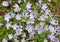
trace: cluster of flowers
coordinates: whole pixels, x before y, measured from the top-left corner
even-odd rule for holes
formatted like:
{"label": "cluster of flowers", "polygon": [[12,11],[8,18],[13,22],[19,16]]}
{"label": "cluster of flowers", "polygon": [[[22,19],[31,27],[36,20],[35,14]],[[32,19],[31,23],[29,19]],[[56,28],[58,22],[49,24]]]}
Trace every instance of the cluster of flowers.
{"label": "cluster of flowers", "polygon": [[[15,11],[13,12],[6,13],[4,17],[6,22],[6,28],[9,29],[10,29],[11,26],[16,32],[14,35],[10,34],[8,36],[9,40],[14,39],[14,42],[18,42],[19,41],[17,37],[18,35],[22,35],[22,37],[21,42],[26,42],[26,36],[27,36],[23,29],[25,27],[21,25],[22,23],[21,24],[17,24],[17,23],[12,25],[12,19],[14,18],[18,21],[22,20],[24,22],[26,22],[26,26],[25,29],[28,33],[29,35],[29,39],[33,38],[36,33],[41,34],[43,32],[50,31],[50,33],[52,34],[48,35],[48,39],[49,38],[51,42],[59,42],[59,39],[55,37],[55,33],[56,35],[60,33],[60,26],[58,26],[58,21],[55,17],[54,19],[53,16],[50,10],[49,9],[47,4],[43,3],[43,1],[41,0],[39,0],[39,5],[41,8],[42,15],[38,18],[37,17],[38,14],[36,10],[34,11],[32,11],[31,7],[32,9],[32,5],[29,1],[27,4],[25,9],[24,9],[22,14],[19,13],[21,9],[17,3],[13,5],[14,9],[14,10]],[[9,1],[3,1],[2,4],[3,6],[7,7],[10,5],[8,4],[12,2],[11,1],[7,2]],[[35,25],[36,26],[31,25],[35,23],[36,17],[39,21],[40,19],[40,23]],[[46,22],[44,22],[46,18],[49,18],[50,19],[49,24],[46,24]],[[8,42],[7,39],[4,38],[2,41],[3,42]],[[28,20],[24,20],[23,18],[23,20],[22,19],[23,17],[26,18],[30,18]],[[47,38],[46,40],[45,38],[44,42],[48,42]],[[19,5],[21,2],[21,0],[18,0]],[[0,23],[0,27],[1,26],[4,24]],[[26,0],[23,1],[26,3]],[[16,14],[14,13],[15,12],[18,12]],[[51,1],[49,0],[48,0],[49,2]],[[33,40],[32,42],[34,42]]]}

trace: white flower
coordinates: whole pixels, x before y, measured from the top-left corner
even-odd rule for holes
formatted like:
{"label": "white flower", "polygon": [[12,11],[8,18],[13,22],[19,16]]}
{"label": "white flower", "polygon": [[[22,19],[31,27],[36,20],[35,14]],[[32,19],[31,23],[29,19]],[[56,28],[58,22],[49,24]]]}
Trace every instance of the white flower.
{"label": "white flower", "polygon": [[8,1],[4,1],[3,0],[2,5],[6,7],[10,5],[9,4]]}
{"label": "white flower", "polygon": [[51,41],[52,40],[56,37],[55,36],[50,34],[49,36],[48,34],[48,39],[49,37]]}
{"label": "white flower", "polygon": [[34,33],[30,33],[29,35],[29,39],[33,38],[34,37]]}
{"label": "white flower", "polygon": [[0,27],[4,24],[0,23]]}
{"label": "white flower", "polygon": [[20,0],[18,0],[19,5],[22,1]]}
{"label": "white flower", "polygon": [[21,35],[23,30],[22,28],[23,26],[15,24],[11,26],[13,27],[12,28],[15,30],[16,30],[16,35]]}
{"label": "white flower", "polygon": [[33,24],[34,22],[35,21],[29,20],[28,20],[26,24]]}
{"label": "white flower", "polygon": [[42,10],[46,11],[45,10],[49,7],[45,4],[42,4],[42,8],[41,6]]}
{"label": "white flower", "polygon": [[52,34],[52,32],[55,33],[56,31],[52,25],[50,25],[48,29],[49,29]]}
{"label": "white flower", "polygon": [[22,37],[21,42],[26,42],[25,38],[23,38]]}
{"label": "white flower", "polygon": [[41,0],[39,0],[39,4],[42,4],[43,1]]}
{"label": "white flower", "polygon": [[3,42],[8,42],[7,39],[4,38],[2,41]]}
{"label": "white flower", "polygon": [[38,23],[35,27],[36,32],[40,27],[40,25]]}
{"label": "white flower", "polygon": [[11,26],[11,23],[7,23],[6,26],[8,30]]}
{"label": "white flower", "polygon": [[33,31],[33,26],[29,25],[28,26],[27,24],[26,29],[29,33],[33,32],[32,29]]}
{"label": "white flower", "polygon": [[32,13],[30,13],[29,16],[30,19],[34,20],[35,17],[36,19],[36,14]]}
{"label": "white flower", "polygon": [[14,18],[15,14],[12,12],[7,13],[13,18]]}
{"label": "white flower", "polygon": [[14,4],[13,7],[15,7],[15,8],[20,6],[18,4]]}
{"label": "white flower", "polygon": [[39,35],[40,34],[45,31],[43,29],[41,26],[40,26],[37,31]]}
{"label": "white flower", "polygon": [[12,28],[15,30],[23,29],[22,28],[23,26],[15,24],[11,26],[13,27]]}
{"label": "white flower", "polygon": [[46,21],[44,20],[49,17],[48,15],[44,14],[40,16],[40,20],[42,21]]}
{"label": "white flower", "polygon": [[24,29],[18,29],[17,31],[16,29],[16,34],[19,35],[21,35],[23,30]]}
{"label": "white flower", "polygon": [[47,31],[48,31],[49,26],[47,25],[45,25],[44,30]]}
{"label": "white flower", "polygon": [[42,29],[37,31],[38,33],[39,34],[40,34],[44,31]]}
{"label": "white flower", "polygon": [[11,18],[12,19],[15,15],[14,13],[6,13],[5,16],[5,21],[9,22]]}
{"label": "white flower", "polygon": [[13,26],[12,24],[12,27],[15,31],[17,27],[17,24],[14,24]]}
{"label": "white flower", "polygon": [[29,17],[28,12],[27,14],[26,12],[25,17]]}
{"label": "white flower", "polygon": [[8,14],[5,14],[5,21],[9,22],[11,18]]}
{"label": "white flower", "polygon": [[51,0],[48,0],[48,2],[51,2]]}
{"label": "white flower", "polygon": [[15,39],[14,38],[14,42],[19,42],[19,40]]}
{"label": "white flower", "polygon": [[12,6],[15,7],[14,12],[19,12],[21,9],[18,4],[16,4]]}
{"label": "white flower", "polygon": [[14,40],[18,38],[17,36],[19,36],[15,33],[13,36]]}
{"label": "white flower", "polygon": [[48,42],[48,40],[46,39],[44,39],[44,42]]}
{"label": "white flower", "polygon": [[16,7],[14,10],[14,12],[18,12],[22,9],[20,7]]}
{"label": "white flower", "polygon": [[53,42],[59,42],[59,39],[58,38],[54,38],[50,41]]}
{"label": "white flower", "polygon": [[35,26],[35,32],[36,30],[38,34],[41,34],[43,31],[42,25],[41,27],[39,24]]}
{"label": "white flower", "polygon": [[55,28],[57,29],[55,29],[58,35],[59,33],[60,35],[60,27],[59,26]]}
{"label": "white flower", "polygon": [[31,9],[32,4],[29,2],[28,2],[26,6],[27,10],[30,9]]}
{"label": "white flower", "polygon": [[50,10],[48,8],[46,11],[45,9],[45,14],[49,16],[50,17],[52,17],[53,16]]}
{"label": "white flower", "polygon": [[25,38],[26,38],[26,33],[23,33],[22,37]]}
{"label": "white flower", "polygon": [[50,23],[54,25],[58,25],[58,20],[53,18],[51,18]]}
{"label": "white flower", "polygon": [[21,20],[21,15],[17,14],[16,16],[16,20]]}
{"label": "white flower", "polygon": [[8,36],[9,40],[13,39],[13,35],[12,34],[8,34]]}
{"label": "white flower", "polygon": [[41,27],[42,25],[42,28],[45,24],[45,22],[40,22],[41,23],[39,23]]}

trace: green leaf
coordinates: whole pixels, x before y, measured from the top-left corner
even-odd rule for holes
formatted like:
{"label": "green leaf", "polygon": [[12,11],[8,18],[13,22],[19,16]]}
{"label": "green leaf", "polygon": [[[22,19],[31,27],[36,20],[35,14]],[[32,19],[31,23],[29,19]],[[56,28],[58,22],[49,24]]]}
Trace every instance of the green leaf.
{"label": "green leaf", "polygon": [[49,1],[47,0],[43,0],[44,3],[47,3]]}
{"label": "green leaf", "polygon": [[17,31],[13,30],[13,28],[9,28],[11,29],[7,30],[8,34],[15,34],[15,32]]}
{"label": "green leaf", "polygon": [[49,23],[50,22],[50,18],[45,18],[45,22]]}
{"label": "green leaf", "polygon": [[28,21],[30,19],[28,17],[24,17],[20,20],[24,21]]}
{"label": "green leaf", "polygon": [[13,4],[14,3],[17,3],[18,0],[11,0]]}
{"label": "green leaf", "polygon": [[55,3],[57,3],[57,0],[51,0]]}
{"label": "green leaf", "polygon": [[58,34],[57,37],[58,38],[60,39],[60,34]]}
{"label": "green leaf", "polygon": [[39,24],[40,23],[40,19],[39,21],[37,17],[35,20],[35,24]]}

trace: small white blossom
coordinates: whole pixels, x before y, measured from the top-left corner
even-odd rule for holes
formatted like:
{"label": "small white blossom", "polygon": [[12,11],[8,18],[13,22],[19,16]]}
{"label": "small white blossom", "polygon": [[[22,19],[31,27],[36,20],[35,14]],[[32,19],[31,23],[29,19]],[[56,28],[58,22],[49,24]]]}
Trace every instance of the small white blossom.
{"label": "small white blossom", "polygon": [[44,39],[44,42],[48,42],[48,40],[46,39]]}
{"label": "small white blossom", "polygon": [[13,12],[9,12],[11,13],[7,13],[13,18],[15,17],[15,15]]}
{"label": "small white blossom", "polygon": [[14,12],[18,12],[22,9],[20,7],[16,7],[14,10]]}
{"label": "small white blossom", "polygon": [[25,38],[23,38],[22,37],[21,42],[26,42]]}
{"label": "small white blossom", "polygon": [[35,27],[36,32],[40,27],[40,25],[38,23]]}
{"label": "small white blossom", "polygon": [[42,25],[42,28],[45,24],[45,22],[40,22],[41,23],[39,23],[41,27]]}
{"label": "small white blossom", "polygon": [[14,38],[14,42],[19,42],[19,40],[15,39]]}
{"label": "small white blossom", "polygon": [[40,34],[44,31],[42,30],[39,30],[37,31],[39,35]]}
{"label": "small white blossom", "polygon": [[41,34],[43,31],[42,25],[41,27],[39,24],[35,26],[35,32],[36,30],[38,34]]}
{"label": "small white blossom", "polygon": [[6,7],[10,5],[9,4],[8,1],[4,1],[3,0],[2,5]]}
{"label": "small white blossom", "polygon": [[5,14],[5,21],[9,22],[11,18],[8,14]]}
{"label": "small white blossom", "polygon": [[16,4],[12,6],[15,7],[14,12],[19,12],[21,9],[18,4]]}
{"label": "small white blossom", "polygon": [[50,25],[48,29],[51,30],[49,31],[55,33],[56,31],[52,25]]}
{"label": "small white blossom", "polygon": [[45,9],[45,14],[49,16],[50,17],[52,17],[53,16],[50,10],[48,8],[46,11]]}
{"label": "small white blossom", "polygon": [[20,6],[18,4],[14,4],[13,7],[15,7],[15,8]]}
{"label": "small white blossom", "polygon": [[3,42],[8,42],[7,39],[4,38],[2,41]]}
{"label": "small white blossom", "polygon": [[21,25],[14,24],[13,26],[12,24],[12,27],[15,31],[16,29],[16,35],[21,35],[23,30]]}
{"label": "small white blossom", "polygon": [[0,27],[4,24],[0,23]]}
{"label": "small white blossom", "polygon": [[31,9],[32,4],[29,2],[28,2],[26,6],[27,10],[30,9]]}
{"label": "small white blossom", "polygon": [[25,17],[29,17],[28,12],[27,14],[26,12]]}
{"label": "small white blossom", "polygon": [[6,13],[5,16],[5,21],[9,22],[11,18],[12,19],[15,15],[16,14],[9,12],[11,13]]}
{"label": "small white blossom", "polygon": [[40,20],[42,21],[46,21],[44,20],[49,17],[48,15],[44,14],[40,16]]}
{"label": "small white blossom", "polygon": [[29,20],[28,20],[26,24],[33,24],[34,22],[35,21]]}
{"label": "small white blossom", "polygon": [[34,33],[30,33],[29,35],[29,39],[33,38],[34,37]]}
{"label": "small white blossom", "polygon": [[21,35],[23,30],[24,29],[18,29],[17,31],[16,29],[16,34],[19,35]]}
{"label": "small white blossom", "polygon": [[11,26],[11,23],[7,23],[6,26],[8,30]]}
{"label": "small white blossom", "polygon": [[44,30],[47,31],[48,31],[49,26],[47,25],[45,25]]}
{"label": "small white blossom", "polygon": [[32,30],[34,30],[33,26],[29,25],[28,26],[27,24],[26,29],[29,33],[34,33],[34,31]]}
{"label": "small white blossom", "polygon": [[26,38],[26,33],[23,33],[22,37],[25,38]]}
{"label": "small white blossom", "polygon": [[41,0],[39,0],[39,4],[41,5],[43,1]]}
{"label": "small white blossom", "polygon": [[16,20],[21,20],[21,17],[23,17],[19,14],[16,15]]}
{"label": "small white blossom", "polygon": [[51,34],[47,36],[49,37],[47,38],[51,38],[49,39],[52,40],[56,37],[55,36]]}
{"label": "small white blossom", "polygon": [[41,6],[42,10],[46,11],[45,10],[49,7],[45,4],[42,4],[42,8]]}
{"label": "small white blossom", "polygon": [[53,18],[51,18],[50,23],[54,25],[58,25],[58,20]]}
{"label": "small white blossom", "polygon": [[22,1],[20,0],[18,0],[19,5]]}
{"label": "small white blossom", "polygon": [[51,2],[51,0],[48,0],[48,2]]}
{"label": "small white blossom", "polygon": [[8,34],[8,36],[9,40],[13,39],[13,35],[12,34]]}
{"label": "small white blossom", "polygon": [[22,29],[22,26],[20,25],[15,24],[11,26],[13,27],[12,28],[15,30]]}
{"label": "small white blossom", "polygon": [[12,24],[12,27],[15,31],[17,27],[17,24],[14,24],[13,26]]}
{"label": "small white blossom", "polygon": [[58,38],[54,38],[50,41],[53,42],[59,42],[59,39]]}
{"label": "small white blossom", "polygon": [[14,40],[18,38],[17,36],[19,36],[15,33],[13,36]]}
{"label": "small white blossom", "polygon": [[59,33],[60,35],[60,26],[57,26],[55,29],[58,35]]}
{"label": "small white blossom", "polygon": [[32,13],[30,13],[29,16],[30,19],[34,20],[35,17],[36,19],[36,14]]}

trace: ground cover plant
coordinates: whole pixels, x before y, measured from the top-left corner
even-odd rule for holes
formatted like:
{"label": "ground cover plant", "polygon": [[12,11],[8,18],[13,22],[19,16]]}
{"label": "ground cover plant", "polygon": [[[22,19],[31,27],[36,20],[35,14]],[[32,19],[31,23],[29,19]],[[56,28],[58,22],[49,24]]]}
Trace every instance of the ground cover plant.
{"label": "ground cover plant", "polygon": [[60,0],[0,0],[0,42],[60,42]]}

